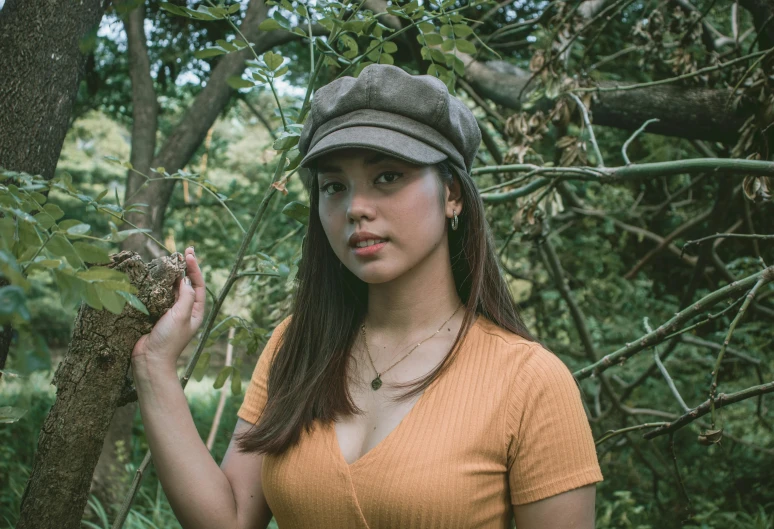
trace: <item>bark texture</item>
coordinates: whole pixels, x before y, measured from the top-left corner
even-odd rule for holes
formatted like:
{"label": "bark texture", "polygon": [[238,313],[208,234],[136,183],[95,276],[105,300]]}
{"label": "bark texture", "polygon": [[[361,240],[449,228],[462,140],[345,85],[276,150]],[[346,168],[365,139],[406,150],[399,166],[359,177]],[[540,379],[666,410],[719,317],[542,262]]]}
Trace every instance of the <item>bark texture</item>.
{"label": "bark texture", "polygon": [[0,102],[0,167],[41,175],[46,178],[52,178],[59,157],[87,56],[80,50],[88,48],[90,35],[95,34],[103,13],[102,0],[52,0],[32,2],[21,0],[7,0],[0,14]]}
{"label": "bark texture", "polygon": [[[735,143],[739,135],[739,128],[754,111],[753,105],[743,104],[736,108],[730,105],[732,91],[724,89],[688,88],[672,85],[660,85],[629,90],[595,93],[591,107],[594,124],[635,131],[648,119],[657,118],[661,121],[649,125],[648,132],[691,139],[718,141],[731,144]],[[528,72],[501,61],[479,62],[458,52],[459,57],[466,63],[465,78],[481,96],[507,108],[517,110],[528,95],[531,86],[522,91],[530,76]],[[616,86],[615,82],[601,82],[600,87]]]}
{"label": "bark texture", "polygon": [[84,304],[79,310],[67,354],[59,365],[52,381],[57,388],[57,396],[41,430],[34,464],[22,498],[17,529],[78,529],[86,504],[93,472],[97,463],[109,425],[115,411],[133,392],[127,381],[133,347],[142,335],[150,332],[154,324],[175,302],[174,286],[182,275],[185,265],[182,255],[178,253],[146,263],[135,252],[121,252],[112,256],[108,267],[125,272],[138,290],[137,295],[149,309],[150,317],[144,315],[127,304],[120,316],[104,310],[97,311]]}

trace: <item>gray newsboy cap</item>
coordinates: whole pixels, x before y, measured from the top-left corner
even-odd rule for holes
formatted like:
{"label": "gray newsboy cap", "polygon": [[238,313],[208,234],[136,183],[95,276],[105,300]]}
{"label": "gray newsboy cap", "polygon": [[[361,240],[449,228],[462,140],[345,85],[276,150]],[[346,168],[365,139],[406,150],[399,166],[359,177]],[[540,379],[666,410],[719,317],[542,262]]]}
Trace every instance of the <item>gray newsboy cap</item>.
{"label": "gray newsboy cap", "polygon": [[299,150],[303,157],[299,166],[308,169],[313,159],[332,151],[350,147],[361,147],[383,152],[404,160],[423,165],[435,164],[449,158],[453,165],[469,174],[481,140],[481,133],[473,113],[463,102],[450,94],[447,87],[441,80],[429,75],[412,75],[395,66],[386,64],[372,64],[365,67],[357,78],[345,75],[320,88],[315,92],[310,113],[299,139]]}

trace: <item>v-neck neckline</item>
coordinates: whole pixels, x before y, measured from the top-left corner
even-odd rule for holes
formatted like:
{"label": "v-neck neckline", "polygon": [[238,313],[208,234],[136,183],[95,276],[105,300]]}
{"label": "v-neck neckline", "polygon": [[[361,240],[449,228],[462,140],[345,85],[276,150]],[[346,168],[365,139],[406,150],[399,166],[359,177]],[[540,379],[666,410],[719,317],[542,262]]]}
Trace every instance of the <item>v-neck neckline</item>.
{"label": "v-neck neckline", "polygon": [[[374,453],[384,449],[384,445],[388,444],[390,440],[396,436],[399,429],[407,423],[415,413],[418,407],[429,397],[428,392],[436,386],[443,377],[438,377],[430,383],[407,413],[399,422],[383,439],[353,462],[349,464],[343,455],[335,428],[335,421],[332,421],[325,426],[328,431],[328,438],[329,446],[334,453],[345,467],[351,471],[355,468],[361,466],[363,461],[374,457]],[[469,335],[480,322],[481,314],[477,314],[464,339],[467,340]]]}

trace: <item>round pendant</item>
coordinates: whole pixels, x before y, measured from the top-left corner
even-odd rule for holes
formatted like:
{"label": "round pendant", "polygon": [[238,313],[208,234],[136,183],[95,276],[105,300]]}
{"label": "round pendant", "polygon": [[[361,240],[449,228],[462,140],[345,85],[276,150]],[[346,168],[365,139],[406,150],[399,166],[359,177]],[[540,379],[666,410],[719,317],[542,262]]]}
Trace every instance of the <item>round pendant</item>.
{"label": "round pendant", "polygon": [[382,383],[382,382],[379,376],[376,377],[376,378],[372,380],[371,385],[373,390],[377,390],[381,387]]}

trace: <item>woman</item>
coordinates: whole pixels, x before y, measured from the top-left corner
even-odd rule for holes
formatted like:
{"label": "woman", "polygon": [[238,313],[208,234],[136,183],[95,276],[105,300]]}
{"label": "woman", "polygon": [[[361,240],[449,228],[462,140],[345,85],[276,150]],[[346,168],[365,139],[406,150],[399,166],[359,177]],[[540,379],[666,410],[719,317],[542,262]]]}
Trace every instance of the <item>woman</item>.
{"label": "woman", "polygon": [[299,142],[310,198],[310,224],[305,238],[292,313],[275,328],[255,368],[227,454],[219,469],[196,434],[173,368],[176,357],[201,323],[205,296],[203,280],[192,251],[185,251],[191,285],[182,285],[176,306],[137,345],[133,359],[141,410],[154,460],[169,501],[184,527],[265,527],[273,514],[281,528],[341,528],[508,527],[514,518],[519,529],[594,527],[595,485],[602,477],[577,384],[565,365],[526,331],[500,272],[479,194],[469,175],[481,138],[474,115],[439,80],[429,76],[412,76],[390,65],[368,65],[357,78],[343,77],[318,90]]}

